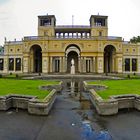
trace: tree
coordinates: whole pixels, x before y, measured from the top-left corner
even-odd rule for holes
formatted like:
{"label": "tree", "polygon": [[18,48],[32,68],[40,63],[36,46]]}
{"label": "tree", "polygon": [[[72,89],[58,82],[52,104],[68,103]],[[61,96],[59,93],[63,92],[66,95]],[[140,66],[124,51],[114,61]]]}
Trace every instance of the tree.
{"label": "tree", "polygon": [[138,37],[134,37],[130,39],[131,44],[132,43],[136,43],[140,42],[140,36],[136,36]]}

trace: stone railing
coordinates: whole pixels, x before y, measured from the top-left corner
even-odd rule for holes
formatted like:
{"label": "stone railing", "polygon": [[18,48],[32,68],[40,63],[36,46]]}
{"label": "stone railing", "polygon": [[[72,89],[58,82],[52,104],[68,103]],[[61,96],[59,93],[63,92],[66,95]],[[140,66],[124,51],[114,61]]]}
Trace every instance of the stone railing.
{"label": "stone railing", "polygon": [[25,36],[23,40],[26,41],[41,40],[62,40],[73,39],[77,40],[81,39],[82,40],[111,40],[114,41],[112,40],[117,41],[122,41],[122,37],[110,36],[86,36],[88,37],[84,36],[51,36],[53,37],[47,36]]}
{"label": "stone railing", "polygon": [[56,91],[54,88],[49,94],[43,101],[39,101],[34,98],[30,100],[29,99],[28,106],[28,111],[30,114],[43,115],[48,115],[48,114],[52,107],[55,101],[56,97]]}
{"label": "stone railing", "polygon": [[91,85],[87,85],[86,81],[85,83],[84,81],[84,89],[89,91],[90,99],[92,103],[95,107],[98,113],[98,114],[103,115],[113,115],[118,113],[119,109],[132,108],[136,108],[134,109],[140,110],[140,96],[135,94],[128,94],[112,96],[111,95],[110,99],[105,99],[107,100],[102,99],[96,92],[94,89],[91,89]]}
{"label": "stone railing", "polygon": [[15,108],[26,109],[28,110],[29,114],[42,115],[48,115],[49,112],[56,98],[56,91],[54,88],[49,95],[44,99],[46,100],[41,101],[34,96],[29,96],[21,95],[11,94],[4,96],[0,96],[0,110],[7,110],[11,108]]}

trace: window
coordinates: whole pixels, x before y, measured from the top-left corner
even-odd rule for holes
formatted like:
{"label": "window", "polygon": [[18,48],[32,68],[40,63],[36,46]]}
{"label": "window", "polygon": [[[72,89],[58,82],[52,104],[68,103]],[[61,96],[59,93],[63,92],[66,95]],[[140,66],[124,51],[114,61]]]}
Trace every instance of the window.
{"label": "window", "polygon": [[127,58],[125,60],[125,71],[130,71],[130,60],[131,59]]}
{"label": "window", "polygon": [[0,70],[3,70],[4,60],[5,59],[0,59]]}
{"label": "window", "polygon": [[14,70],[14,58],[9,58],[9,70],[12,71]]}
{"label": "window", "polygon": [[132,62],[132,71],[137,71],[137,59],[134,59],[133,57]]}
{"label": "window", "polygon": [[55,58],[54,61],[54,72],[59,72],[60,66],[60,62],[59,58]]}
{"label": "window", "polygon": [[20,71],[21,69],[21,58],[16,58],[16,71]]}
{"label": "window", "polygon": [[51,25],[51,19],[44,19],[40,20],[40,26],[44,26]]}

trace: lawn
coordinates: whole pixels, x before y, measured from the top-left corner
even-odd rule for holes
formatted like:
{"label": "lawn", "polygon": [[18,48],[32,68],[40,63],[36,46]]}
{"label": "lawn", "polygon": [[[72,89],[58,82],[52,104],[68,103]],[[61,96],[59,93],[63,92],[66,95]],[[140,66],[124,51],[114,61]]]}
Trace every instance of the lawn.
{"label": "lawn", "polygon": [[140,94],[140,80],[136,79],[133,79],[129,80],[113,80],[97,81],[91,81],[87,83],[90,84],[100,84],[108,86],[109,87],[105,90],[101,91],[97,91],[97,92],[103,99],[107,99],[110,97],[108,96],[115,95],[130,94]]}
{"label": "lawn", "polygon": [[0,79],[0,96],[6,95],[9,94],[18,94],[27,95],[36,96],[40,99],[42,99],[46,97],[48,95],[50,91],[42,90],[41,90],[37,87],[45,85],[57,84],[60,82],[56,81],[51,81],[35,80],[25,80],[9,79],[2,79],[4,78]]}

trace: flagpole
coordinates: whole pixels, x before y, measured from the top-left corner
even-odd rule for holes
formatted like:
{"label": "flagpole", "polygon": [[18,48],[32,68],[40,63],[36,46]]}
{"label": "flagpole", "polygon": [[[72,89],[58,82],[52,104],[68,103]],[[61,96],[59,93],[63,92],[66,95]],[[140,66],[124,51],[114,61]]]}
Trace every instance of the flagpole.
{"label": "flagpole", "polygon": [[74,24],[74,15],[72,15],[72,27]]}

